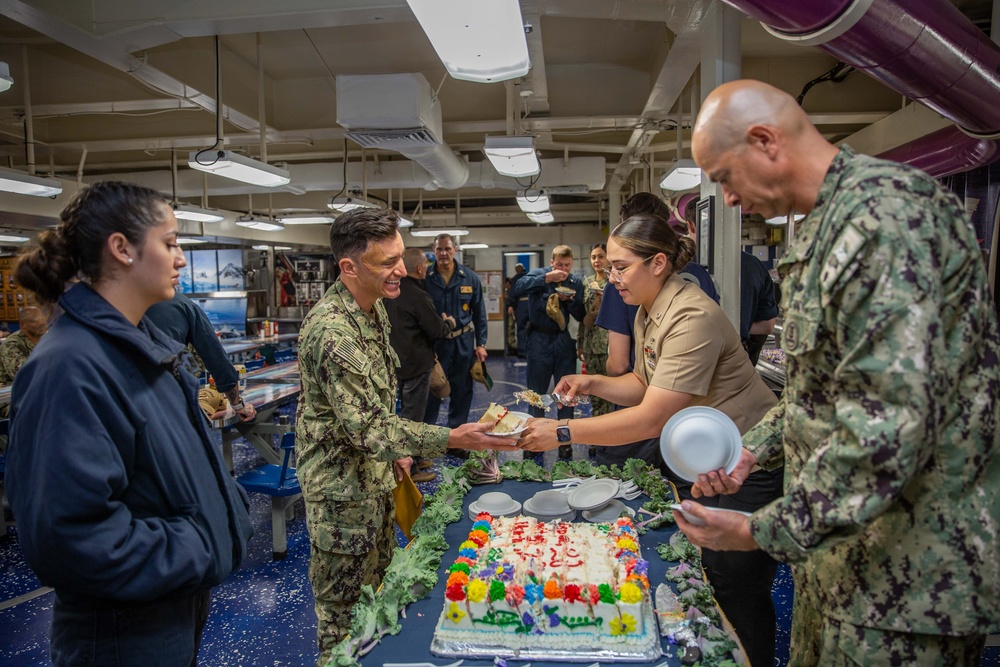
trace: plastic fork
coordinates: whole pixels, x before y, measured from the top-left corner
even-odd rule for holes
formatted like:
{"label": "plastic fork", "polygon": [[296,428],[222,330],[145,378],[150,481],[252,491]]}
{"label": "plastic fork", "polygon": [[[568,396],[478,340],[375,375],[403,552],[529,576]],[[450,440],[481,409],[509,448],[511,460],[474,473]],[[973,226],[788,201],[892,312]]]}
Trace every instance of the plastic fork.
{"label": "plastic fork", "polygon": [[596,479],[596,475],[587,478],[569,477],[553,481],[552,483],[554,487],[574,487],[586,482],[592,481]]}

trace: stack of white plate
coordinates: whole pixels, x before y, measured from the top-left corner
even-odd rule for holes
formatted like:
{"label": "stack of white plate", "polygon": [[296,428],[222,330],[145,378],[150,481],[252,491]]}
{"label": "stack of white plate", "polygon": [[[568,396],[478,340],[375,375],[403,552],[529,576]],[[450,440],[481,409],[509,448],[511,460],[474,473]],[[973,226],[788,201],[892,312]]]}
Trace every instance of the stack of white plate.
{"label": "stack of white plate", "polygon": [[582,516],[587,520],[593,522],[607,522],[616,520],[620,515],[622,511],[627,511],[634,516],[634,512],[615,498],[619,491],[619,482],[613,479],[600,478],[584,482],[570,491],[566,497],[569,507],[582,511]]}
{"label": "stack of white plate", "polygon": [[517,514],[521,511],[521,503],[511,498],[508,494],[501,492],[488,492],[481,495],[479,499],[470,503],[468,509],[468,515],[473,521],[477,515],[482,512],[487,512],[495,517],[506,516],[511,516]]}
{"label": "stack of white plate", "polygon": [[558,490],[545,490],[537,493],[531,498],[525,501],[523,508],[523,514],[545,522],[554,520],[571,521],[576,518],[576,511],[569,506],[566,495]]}

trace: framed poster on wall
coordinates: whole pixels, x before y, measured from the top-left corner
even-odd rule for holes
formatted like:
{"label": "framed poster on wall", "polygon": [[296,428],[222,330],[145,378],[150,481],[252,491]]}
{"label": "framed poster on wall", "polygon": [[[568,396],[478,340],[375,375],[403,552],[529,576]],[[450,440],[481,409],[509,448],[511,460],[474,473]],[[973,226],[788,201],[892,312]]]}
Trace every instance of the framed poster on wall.
{"label": "framed poster on wall", "polygon": [[696,232],[698,263],[705,267],[709,272],[713,274],[714,260],[714,252],[713,248],[715,219],[714,214],[714,196],[707,196],[698,201],[696,212]]}
{"label": "framed poster on wall", "polygon": [[504,287],[502,272],[498,270],[487,270],[478,272],[478,274],[482,282],[485,307],[488,320],[503,320],[503,305]]}

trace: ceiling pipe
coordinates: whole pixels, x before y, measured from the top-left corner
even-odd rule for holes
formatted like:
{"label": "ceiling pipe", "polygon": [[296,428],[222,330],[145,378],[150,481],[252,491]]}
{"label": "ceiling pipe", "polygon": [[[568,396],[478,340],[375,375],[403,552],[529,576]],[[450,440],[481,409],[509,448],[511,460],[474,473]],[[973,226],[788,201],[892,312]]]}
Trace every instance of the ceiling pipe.
{"label": "ceiling pipe", "polygon": [[[962,14],[949,0],[807,0],[791,4],[782,0],[724,0],[729,4],[761,22],[768,31],[782,40],[818,48],[859,69],[893,89],[947,117],[958,125],[948,134],[934,133],[882,154],[890,159],[905,155],[907,163],[928,165],[935,177],[972,169],[997,156],[996,138],[1000,137],[1000,107],[982,101],[1000,99],[1000,48]],[[941,149],[944,141],[951,141],[952,156],[948,157]]]}

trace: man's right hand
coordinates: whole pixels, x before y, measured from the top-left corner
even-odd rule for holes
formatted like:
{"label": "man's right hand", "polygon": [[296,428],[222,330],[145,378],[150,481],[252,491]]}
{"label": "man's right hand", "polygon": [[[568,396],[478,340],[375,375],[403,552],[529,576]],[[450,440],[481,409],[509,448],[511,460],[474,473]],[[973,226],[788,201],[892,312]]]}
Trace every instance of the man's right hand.
{"label": "man's right hand", "polygon": [[455,428],[450,431],[447,447],[470,450],[486,450],[491,449],[503,451],[512,451],[517,449],[517,437],[506,438],[497,436],[487,435],[486,431],[493,427],[489,424],[481,423],[469,423]]}
{"label": "man's right hand", "polygon": [[561,282],[567,279],[569,275],[567,272],[560,270],[556,269],[552,269],[544,275],[546,283]]}
{"label": "man's right hand", "polygon": [[749,475],[752,468],[757,462],[756,458],[745,448],[741,450],[740,459],[732,473],[728,474],[722,469],[699,475],[698,480],[691,486],[691,493],[694,498],[733,494],[737,492]]}
{"label": "man's right hand", "polygon": [[454,317],[445,313],[441,313],[442,319],[454,330],[456,327],[456,322]]}

